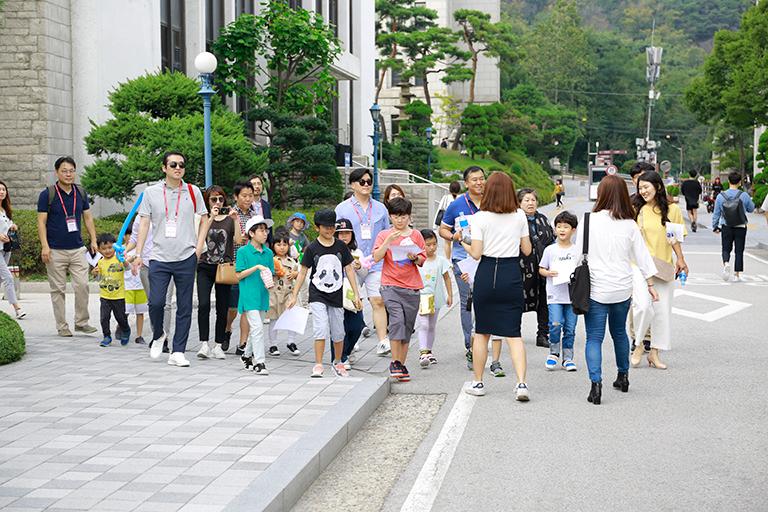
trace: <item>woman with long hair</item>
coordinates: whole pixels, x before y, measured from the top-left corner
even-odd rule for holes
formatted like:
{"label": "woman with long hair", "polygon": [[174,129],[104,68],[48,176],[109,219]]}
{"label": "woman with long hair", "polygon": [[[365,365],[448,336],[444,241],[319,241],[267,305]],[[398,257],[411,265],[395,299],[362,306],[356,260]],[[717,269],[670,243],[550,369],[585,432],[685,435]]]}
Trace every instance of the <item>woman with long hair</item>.
{"label": "woman with long hair", "polygon": [[653,300],[657,300],[658,296],[654,288],[653,275],[658,272],[635,221],[635,215],[624,180],[614,174],[602,179],[598,187],[597,201],[588,220],[581,219],[577,235],[577,247],[579,254],[583,254],[585,225],[588,226],[588,258],[591,285],[589,311],[585,314],[586,342],[585,355],[592,387],[587,400],[596,405],[601,404],[602,380],[602,347],[607,323],[613,343],[618,372],[614,387],[626,393],[629,387],[629,339],[627,335],[626,322],[633,291],[633,278],[632,261],[636,263],[647,283],[648,292]]}
{"label": "woman with long hair", "polygon": [[[660,175],[654,171],[646,171],[638,177],[638,192],[633,200],[636,219],[646,245],[659,271],[651,280],[658,295],[658,301],[638,312],[634,317],[635,339],[643,339],[649,327],[651,328],[651,349],[648,356],[649,366],[659,369],[668,368],[659,358],[659,350],[671,350],[671,322],[675,277],[683,272],[688,275],[688,268],[683,253],[679,233],[686,234],[682,213],[678,205],[667,201],[665,187]],[[631,361],[633,368],[639,365],[644,352],[643,346],[638,344],[632,354]],[[677,225],[678,236],[672,225]],[[676,258],[673,262],[673,252]]]}
{"label": "woman with long hair", "polygon": [[521,322],[524,304],[520,254],[529,255],[532,249],[528,231],[528,222],[524,213],[520,210],[512,179],[503,172],[493,172],[485,184],[481,211],[473,215],[471,229],[471,245],[462,239],[462,246],[472,258],[480,260],[474,280],[472,295],[475,314],[475,334],[472,346],[474,380],[465,390],[469,395],[484,396],[483,375],[487,358],[488,340],[492,334],[506,338],[509,344],[512,361],[517,376],[516,397],[517,401],[529,401],[529,392],[526,381],[527,366],[525,349],[521,335]]}
{"label": "woman with long hair", "polygon": [[[197,354],[199,359],[225,359],[223,344],[227,341],[226,326],[231,285],[216,282],[218,264],[234,262],[234,243],[241,244],[243,240],[240,229],[236,229],[237,212],[227,206],[227,195],[220,186],[214,185],[205,190],[204,197],[209,214],[201,220],[198,236],[198,245],[197,249],[198,259],[197,281],[198,301],[198,323],[201,346]],[[209,333],[211,298],[211,291],[215,288],[216,298],[216,314],[214,338],[215,343],[212,347],[209,342]]]}
{"label": "woman with long hair", "polygon": [[386,207],[393,198],[400,197],[405,198],[406,196],[404,190],[399,185],[395,184],[391,184],[386,187],[382,196],[382,202]]}
{"label": "woman with long hair", "polygon": [[15,313],[17,319],[25,318],[26,314],[19,305],[16,296],[14,284],[14,279],[9,269],[8,264],[12,253],[4,250],[4,244],[9,243],[14,232],[18,232],[18,226],[12,220],[13,214],[9,190],[5,182],[0,181],[0,280],[2,280],[4,286],[6,300],[13,306]]}

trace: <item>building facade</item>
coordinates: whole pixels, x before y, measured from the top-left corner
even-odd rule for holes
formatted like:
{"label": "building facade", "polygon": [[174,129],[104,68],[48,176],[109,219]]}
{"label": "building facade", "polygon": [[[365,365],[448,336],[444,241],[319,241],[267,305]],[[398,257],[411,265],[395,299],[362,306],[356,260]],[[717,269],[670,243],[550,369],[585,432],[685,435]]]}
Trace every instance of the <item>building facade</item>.
{"label": "building facade", "polygon": [[[83,141],[91,128],[91,122],[102,123],[109,119],[108,94],[121,83],[141,75],[163,69],[174,69],[195,77],[194,59],[197,54],[208,49],[223,27],[242,13],[257,13],[263,0],[6,0],[0,16],[0,179],[9,182],[15,203],[23,207],[32,207],[40,190],[53,181],[53,162],[61,155],[73,155],[80,170],[93,160],[86,152]],[[369,109],[373,102],[375,77],[374,12],[373,2],[354,0],[288,0],[292,6],[318,12],[332,26],[341,42],[342,52],[334,65],[338,95],[334,103],[332,117],[339,144],[350,147],[353,154],[370,154],[372,125]],[[97,215],[124,210],[123,206],[97,199],[94,210]],[[228,104],[236,110],[245,106],[233,97]]]}
{"label": "building facade", "polygon": [[[447,85],[442,82],[442,72],[428,75],[433,114],[434,140],[436,145],[444,137],[449,138],[456,134],[445,121],[444,102],[441,97],[455,100],[460,108],[466,105],[469,95],[469,82],[457,82]],[[385,82],[379,98],[388,138],[398,133],[401,109],[397,107],[404,104],[404,95],[412,95],[411,100],[418,99],[425,101],[422,82],[414,79],[410,79],[411,87],[404,91],[399,74],[389,70],[384,77]],[[422,0],[421,4],[436,11],[438,15],[436,22],[441,26],[459,30],[454,20],[454,13],[460,9],[469,9],[478,10],[490,14],[492,22],[498,22],[500,18],[500,0]],[[496,59],[481,55],[478,62],[475,90],[475,104],[493,103],[500,100],[500,73]]]}

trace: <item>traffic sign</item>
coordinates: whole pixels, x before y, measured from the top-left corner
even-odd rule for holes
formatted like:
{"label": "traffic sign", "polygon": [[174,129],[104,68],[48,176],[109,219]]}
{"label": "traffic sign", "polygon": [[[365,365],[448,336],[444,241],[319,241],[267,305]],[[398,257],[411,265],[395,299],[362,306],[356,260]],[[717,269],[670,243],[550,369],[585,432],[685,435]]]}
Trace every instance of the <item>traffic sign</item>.
{"label": "traffic sign", "polygon": [[618,168],[616,166],[612,165],[611,165],[606,168],[606,173],[609,175],[613,175],[617,173],[618,172]]}
{"label": "traffic sign", "polygon": [[668,173],[672,168],[672,163],[667,160],[665,160],[660,163],[660,170],[665,173]]}

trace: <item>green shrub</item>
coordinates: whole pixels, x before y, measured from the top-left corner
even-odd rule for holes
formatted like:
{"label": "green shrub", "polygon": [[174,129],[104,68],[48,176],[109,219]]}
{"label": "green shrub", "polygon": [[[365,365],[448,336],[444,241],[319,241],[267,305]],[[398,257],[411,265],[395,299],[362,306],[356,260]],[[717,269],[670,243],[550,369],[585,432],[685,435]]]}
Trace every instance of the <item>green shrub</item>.
{"label": "green shrub", "polygon": [[[40,259],[41,245],[37,232],[37,212],[32,210],[13,210],[13,220],[19,228],[21,239],[22,250],[13,253],[12,262],[20,267],[22,275],[33,273],[45,273],[45,267]],[[117,236],[121,228],[125,214],[95,219],[96,233],[109,232]],[[86,246],[91,243],[83,222],[81,223],[84,242]]]}
{"label": "green shrub", "polygon": [[554,185],[547,172],[542,169],[542,167],[525,156],[516,152],[500,152],[497,155],[498,160],[503,164],[509,166],[516,190],[527,187],[535,189],[538,196],[540,205],[544,205],[553,201]]}
{"label": "green shrub", "polygon": [[765,199],[768,194],[768,185],[764,184],[756,184],[754,194],[753,200],[757,208],[761,207]]}
{"label": "green shrub", "polygon": [[0,365],[7,364],[21,359],[25,352],[25,339],[23,331],[17,322],[6,313],[0,311]]}
{"label": "green shrub", "polygon": [[676,185],[669,185],[666,187],[667,191],[667,192],[670,196],[674,197],[679,195],[680,191],[679,187]]}

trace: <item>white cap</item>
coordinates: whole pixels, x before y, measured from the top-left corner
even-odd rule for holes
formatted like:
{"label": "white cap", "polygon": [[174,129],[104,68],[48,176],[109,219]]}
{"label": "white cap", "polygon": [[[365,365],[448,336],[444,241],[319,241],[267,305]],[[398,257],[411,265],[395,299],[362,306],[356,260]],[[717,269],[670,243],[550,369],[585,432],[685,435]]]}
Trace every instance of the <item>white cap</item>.
{"label": "white cap", "polygon": [[248,220],[245,227],[245,232],[246,234],[250,233],[252,227],[259,224],[266,224],[267,228],[271,228],[274,224],[273,219],[266,219],[261,215],[255,215]]}

